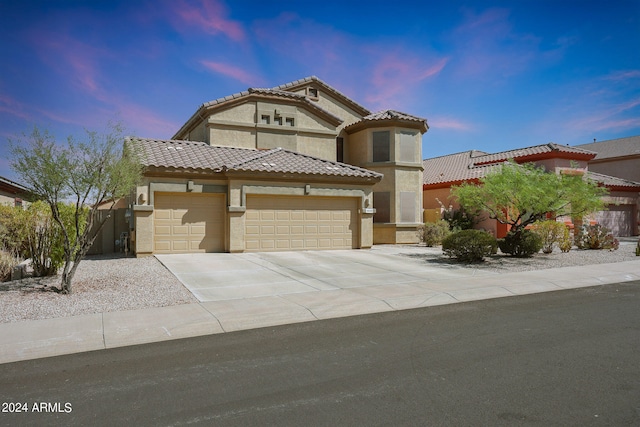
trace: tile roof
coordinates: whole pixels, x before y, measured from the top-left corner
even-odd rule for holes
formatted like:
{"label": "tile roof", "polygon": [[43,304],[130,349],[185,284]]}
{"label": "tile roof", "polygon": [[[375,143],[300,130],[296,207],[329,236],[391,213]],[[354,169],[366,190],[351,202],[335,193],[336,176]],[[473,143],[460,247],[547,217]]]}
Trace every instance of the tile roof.
{"label": "tile roof", "polygon": [[635,136],[623,138],[578,145],[574,147],[592,151],[597,153],[597,156],[593,159],[596,160],[628,156],[636,156],[640,155],[640,136]]}
{"label": "tile roof", "polygon": [[394,110],[385,110],[370,114],[355,122],[349,125],[344,129],[349,129],[358,128],[364,124],[369,122],[393,120],[403,122],[412,122],[421,125],[422,132],[426,132],[428,128],[427,120],[423,118],[404,113]]}
{"label": "tile roof", "polygon": [[588,160],[596,155],[594,152],[579,148],[561,145],[553,143],[546,144],[506,151],[493,154],[488,154],[476,157],[474,161],[474,165],[489,164],[499,162],[503,162],[510,159],[519,159],[526,160],[526,158],[535,157],[552,153],[562,156],[568,156]]}
{"label": "tile roof", "polygon": [[620,187],[640,190],[640,182],[636,182],[627,180],[621,178],[609,176],[589,171],[587,173],[587,177],[605,186],[610,187]]}
{"label": "tile roof", "polygon": [[126,143],[132,146],[139,155],[144,166],[199,172],[219,173],[227,171],[236,172],[242,172],[285,173],[347,178],[356,178],[377,181],[382,180],[382,174],[354,166],[325,160],[279,148],[267,150],[213,146],[200,142],[149,139],[133,137],[128,137]]}
{"label": "tile roof", "polygon": [[474,166],[473,159],[477,156],[487,154],[474,150],[470,151],[423,160],[423,184],[431,185],[459,183],[459,182],[482,178],[490,171],[495,169],[497,165]]}

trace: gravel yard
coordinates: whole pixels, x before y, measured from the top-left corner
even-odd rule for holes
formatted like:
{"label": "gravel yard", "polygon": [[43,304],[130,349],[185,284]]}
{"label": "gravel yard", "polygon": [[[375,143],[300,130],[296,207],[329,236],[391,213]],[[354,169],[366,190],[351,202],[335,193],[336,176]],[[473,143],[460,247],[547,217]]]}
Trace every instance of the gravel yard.
{"label": "gravel yard", "polygon": [[[74,316],[78,315],[158,307],[199,302],[155,257],[144,258],[91,256],[81,262],[73,282],[73,294],[61,295],[46,288],[59,285],[60,277],[36,278],[13,282],[0,283],[0,323]],[[547,255],[540,253],[531,258],[520,259],[499,255],[492,257],[481,263],[465,265],[443,256],[440,248],[406,246],[412,250],[402,255],[441,268],[462,268],[479,269],[499,272],[536,270],[563,267],[639,260],[635,255],[635,239],[622,242],[618,251],[597,250],[573,250],[568,253],[557,252]]]}

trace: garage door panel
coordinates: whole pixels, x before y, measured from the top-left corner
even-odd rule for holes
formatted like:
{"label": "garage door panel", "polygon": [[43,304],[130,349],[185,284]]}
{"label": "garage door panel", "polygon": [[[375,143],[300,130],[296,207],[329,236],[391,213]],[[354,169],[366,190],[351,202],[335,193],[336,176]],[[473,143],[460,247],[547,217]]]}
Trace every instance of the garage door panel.
{"label": "garage door panel", "polygon": [[220,252],[224,250],[224,230],[225,200],[224,195],[175,193],[156,193],[154,205],[154,253],[161,253]]}
{"label": "garage door panel", "polygon": [[335,198],[284,196],[275,197],[249,196],[247,200],[247,209],[245,219],[245,250],[250,251],[320,249],[341,249],[357,247],[357,227],[352,222],[356,219],[357,200],[353,198]]}

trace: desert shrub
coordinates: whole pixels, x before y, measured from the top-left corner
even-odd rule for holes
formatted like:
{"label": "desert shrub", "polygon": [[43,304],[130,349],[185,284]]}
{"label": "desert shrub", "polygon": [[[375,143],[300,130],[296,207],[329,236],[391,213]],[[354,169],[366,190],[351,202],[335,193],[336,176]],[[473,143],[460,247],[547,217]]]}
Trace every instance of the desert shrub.
{"label": "desert shrub", "polygon": [[543,245],[541,237],[537,234],[527,229],[517,232],[509,231],[504,239],[499,239],[498,242],[499,247],[502,252],[516,257],[529,257],[541,250]]}
{"label": "desert shrub", "polygon": [[449,224],[445,220],[440,220],[435,223],[426,223],[418,227],[417,233],[420,241],[425,243],[429,247],[439,245],[446,236],[450,234]]}
{"label": "desert shrub", "polygon": [[0,282],[6,281],[10,279],[13,268],[18,265],[19,261],[16,257],[9,252],[4,251],[0,251]]}
{"label": "desert shrub", "polygon": [[475,216],[461,209],[459,210],[454,210],[451,208],[443,212],[443,218],[448,224],[451,231],[457,231],[469,229],[473,229],[474,226],[477,221]]}
{"label": "desert shrub", "polygon": [[26,212],[20,207],[9,206],[0,204],[0,249],[10,254],[15,258],[24,258],[28,256],[27,236],[28,228],[26,222]]}
{"label": "desert shrub", "polygon": [[566,225],[560,222],[553,220],[547,220],[535,223],[533,230],[542,240],[542,251],[547,254],[552,253],[555,245],[559,246],[564,239],[566,234],[568,235],[568,229]]}
{"label": "desert shrub", "polygon": [[565,227],[564,233],[562,237],[560,239],[558,245],[561,251],[561,252],[566,253],[570,251],[572,247],[573,243],[573,241],[570,235],[570,231],[568,227]]}
{"label": "desert shrub", "polygon": [[611,233],[608,229],[598,224],[593,225],[583,225],[579,230],[577,237],[577,246],[582,249],[604,249],[617,250],[619,246],[619,241]]}
{"label": "desert shrub", "polygon": [[482,261],[485,256],[489,256],[495,252],[497,247],[497,241],[492,235],[484,231],[476,230],[463,230],[453,233],[446,237],[442,243],[443,253],[448,256],[466,262],[475,262]]}

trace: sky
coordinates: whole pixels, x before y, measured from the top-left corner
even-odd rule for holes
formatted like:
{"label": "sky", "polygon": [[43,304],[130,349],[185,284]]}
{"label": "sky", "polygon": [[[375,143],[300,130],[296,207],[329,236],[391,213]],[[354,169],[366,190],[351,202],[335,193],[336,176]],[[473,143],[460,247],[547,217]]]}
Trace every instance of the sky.
{"label": "sky", "polygon": [[17,144],[36,127],[47,130],[62,142],[69,136],[83,137],[85,130],[106,131],[108,122],[121,122],[127,135],[169,140],[202,103],[254,87],[271,87],[314,75],[372,111],[393,109],[428,119],[429,130],[423,137],[424,159],[470,150],[496,152],[553,142],[570,145],[640,135],[640,0],[389,1],[223,0],[34,1],[0,0],[0,176],[19,181],[11,167],[10,141]]}

